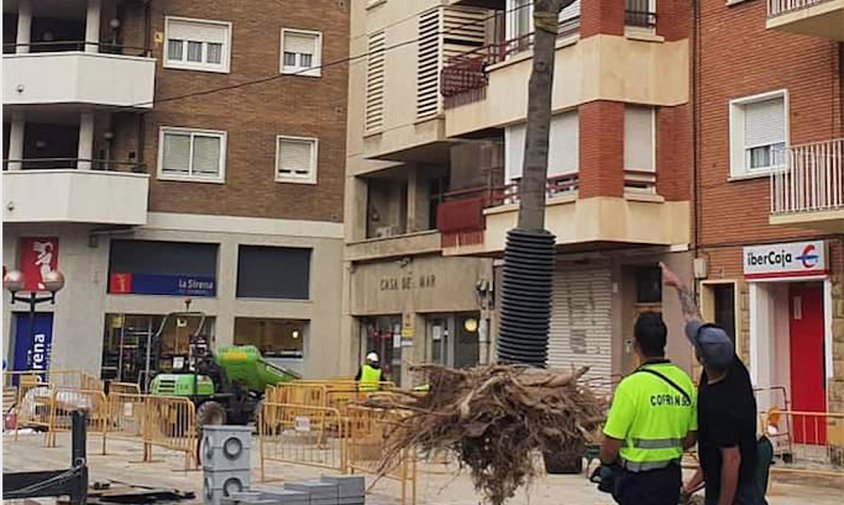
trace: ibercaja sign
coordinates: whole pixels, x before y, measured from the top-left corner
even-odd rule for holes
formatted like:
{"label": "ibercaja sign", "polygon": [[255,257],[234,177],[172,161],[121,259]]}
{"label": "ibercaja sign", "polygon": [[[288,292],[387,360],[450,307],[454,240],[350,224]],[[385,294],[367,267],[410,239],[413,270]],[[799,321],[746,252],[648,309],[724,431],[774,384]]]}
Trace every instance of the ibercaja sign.
{"label": "ibercaja sign", "polygon": [[807,277],[822,276],[828,273],[827,247],[825,241],[809,241],[745,247],[743,253],[744,274],[747,279],[756,279],[790,277]]}

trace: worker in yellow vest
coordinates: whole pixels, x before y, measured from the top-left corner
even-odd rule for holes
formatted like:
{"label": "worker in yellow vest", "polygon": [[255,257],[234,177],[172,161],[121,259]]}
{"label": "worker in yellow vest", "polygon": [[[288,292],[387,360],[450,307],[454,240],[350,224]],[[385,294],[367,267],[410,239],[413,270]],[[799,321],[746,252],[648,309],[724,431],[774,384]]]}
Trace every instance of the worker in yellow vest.
{"label": "worker in yellow vest", "polygon": [[616,390],[604,430],[604,440],[601,447],[600,489],[612,493],[614,499],[621,505],[673,505],[678,503],[681,489],[681,459],[685,450],[695,444],[697,432],[697,393],[693,382],[686,372],[665,358],[665,348],[667,341],[667,329],[660,315],[652,312],[642,314],[636,322],[634,330],[634,349],[642,363],[636,371],[621,381]]}
{"label": "worker in yellow vest", "polygon": [[383,371],[380,367],[380,360],[378,354],[374,352],[370,352],[366,357],[366,361],[360,368],[355,377],[355,381],[358,382],[358,390],[368,392],[379,390],[380,383],[384,381],[384,375]]}

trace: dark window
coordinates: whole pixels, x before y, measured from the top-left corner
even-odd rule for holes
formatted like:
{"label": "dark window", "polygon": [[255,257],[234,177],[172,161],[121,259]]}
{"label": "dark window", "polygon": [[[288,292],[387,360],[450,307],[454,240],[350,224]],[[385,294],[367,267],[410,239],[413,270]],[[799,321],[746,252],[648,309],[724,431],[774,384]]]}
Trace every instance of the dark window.
{"label": "dark window", "polygon": [[733,284],[721,284],[713,287],[714,311],[714,315],[715,323],[724,329],[735,344],[735,289]]}
{"label": "dark window", "polygon": [[134,240],[112,240],[110,254],[110,269],[111,273],[121,272],[166,275],[180,275],[215,276],[217,264],[217,244]]}
{"label": "dark window", "polygon": [[311,249],[290,248],[259,246],[240,246],[238,260],[237,297],[309,300],[309,286]]}
{"label": "dark window", "polygon": [[637,298],[637,303],[661,303],[662,299],[662,276],[661,269],[657,266],[653,267],[642,267],[637,269],[636,276]]}
{"label": "dark window", "polygon": [[109,261],[109,283],[108,292],[114,294],[136,294],[186,296],[216,296],[217,244],[180,242],[129,240],[111,240]]}
{"label": "dark window", "polygon": [[265,357],[290,358],[303,358],[304,342],[308,321],[302,320],[255,318],[235,318],[235,332],[234,341],[235,345],[252,345],[257,346]]}

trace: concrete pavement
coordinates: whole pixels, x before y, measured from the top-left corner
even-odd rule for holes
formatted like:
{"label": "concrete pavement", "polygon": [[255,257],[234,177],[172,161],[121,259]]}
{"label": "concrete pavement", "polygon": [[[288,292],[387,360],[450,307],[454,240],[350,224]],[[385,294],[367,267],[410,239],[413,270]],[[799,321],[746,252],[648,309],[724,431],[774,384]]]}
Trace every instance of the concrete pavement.
{"label": "concrete pavement", "polygon": [[[201,497],[202,471],[184,471],[184,455],[157,449],[153,452],[154,462],[142,464],[142,449],[139,443],[112,440],[108,442],[108,456],[101,455],[101,439],[95,435],[89,435],[89,460],[91,481],[114,481],[152,487],[174,488],[184,491],[195,491]],[[575,476],[543,476],[535,480],[532,486],[513,498],[510,503],[517,505],[609,505],[614,502],[608,495],[600,493],[583,475]],[[417,493],[419,505],[479,505],[480,497],[474,490],[468,475],[458,473],[456,467],[419,464]],[[28,471],[65,468],[69,465],[69,434],[59,435],[57,449],[43,448],[43,435],[22,435],[15,443],[12,435],[5,435],[3,443],[3,471]],[[844,478],[822,481],[790,478],[787,482],[775,480],[768,497],[770,505],[840,505],[844,499]],[[253,447],[253,485],[279,486],[284,480],[301,480],[319,477],[325,471],[298,465],[267,463],[267,475],[273,482],[263,484],[258,482],[260,476],[257,440]],[[401,488],[396,482],[384,480],[374,485],[366,501],[372,505],[400,505]]]}

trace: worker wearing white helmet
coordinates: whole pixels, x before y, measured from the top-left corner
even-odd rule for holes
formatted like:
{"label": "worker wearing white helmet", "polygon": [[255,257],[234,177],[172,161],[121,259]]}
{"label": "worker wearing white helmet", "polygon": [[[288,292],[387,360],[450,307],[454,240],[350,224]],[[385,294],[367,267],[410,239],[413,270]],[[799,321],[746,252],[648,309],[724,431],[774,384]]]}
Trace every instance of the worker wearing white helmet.
{"label": "worker wearing white helmet", "polygon": [[355,377],[355,381],[359,382],[359,391],[375,391],[379,389],[380,383],[384,381],[384,373],[380,366],[380,360],[377,352],[370,352],[366,357],[366,361],[360,368]]}

